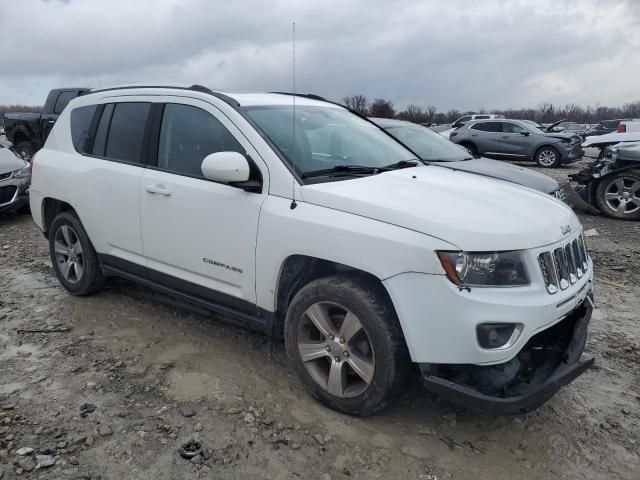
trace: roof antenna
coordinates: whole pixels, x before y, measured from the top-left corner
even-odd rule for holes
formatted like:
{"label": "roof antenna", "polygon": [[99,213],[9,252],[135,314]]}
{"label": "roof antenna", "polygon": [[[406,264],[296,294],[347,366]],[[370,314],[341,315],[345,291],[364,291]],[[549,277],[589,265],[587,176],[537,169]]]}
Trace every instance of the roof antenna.
{"label": "roof antenna", "polygon": [[[292,154],[295,154],[295,147],[296,137],[295,133],[296,121],[296,86],[295,63],[295,56],[296,52],[295,48],[296,44],[295,27],[295,21],[292,24],[292,77],[293,97],[292,95],[293,103],[293,110],[292,133],[292,143],[291,150]],[[292,175],[292,202],[289,209],[294,209],[298,206],[295,198],[295,176]],[[295,160],[294,163],[294,170],[295,168]]]}

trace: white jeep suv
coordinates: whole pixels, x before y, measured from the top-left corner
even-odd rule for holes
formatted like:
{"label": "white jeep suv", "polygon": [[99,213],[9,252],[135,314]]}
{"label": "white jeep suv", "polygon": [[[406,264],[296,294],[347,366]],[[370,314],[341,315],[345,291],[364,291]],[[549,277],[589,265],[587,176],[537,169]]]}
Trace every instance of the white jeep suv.
{"label": "white jeep suv", "polygon": [[110,275],[124,277],[222,313],[228,320],[273,335],[282,335],[292,367],[311,394],[335,410],[362,415],[378,410],[400,387],[412,363],[418,366],[427,389],[466,405],[501,412],[525,411],[537,407],[594,363],[581,360],[591,313],[592,266],[577,217],[565,204],[549,196],[505,181],[420,163],[416,156],[372,123],[340,106],[311,95],[218,93],[203,87],[147,87],[96,89],[70,102],[32,163],[31,210],[35,222],[48,239],[53,266],[62,285],[76,296],[98,292]]}

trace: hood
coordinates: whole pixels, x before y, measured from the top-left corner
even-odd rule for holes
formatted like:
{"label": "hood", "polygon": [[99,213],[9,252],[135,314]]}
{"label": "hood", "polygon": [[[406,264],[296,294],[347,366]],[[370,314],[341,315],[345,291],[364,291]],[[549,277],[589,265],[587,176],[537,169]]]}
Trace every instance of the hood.
{"label": "hood", "polygon": [[621,142],[625,142],[640,141],[640,131],[631,132],[619,133],[616,132],[602,135],[594,136],[587,136],[582,146],[585,147],[602,144],[612,144]]}
{"label": "hood", "polygon": [[26,166],[26,162],[16,155],[11,149],[5,148],[0,147],[0,174],[11,172],[22,168]]}
{"label": "hood", "polygon": [[546,131],[549,132],[551,132],[552,129],[561,123],[565,122],[566,120],[567,119],[562,119],[558,121],[554,123],[553,123],[547,127],[546,126]]}
{"label": "hood", "polygon": [[559,189],[560,187],[557,181],[546,175],[526,168],[517,166],[507,163],[482,157],[470,160],[451,162],[441,162],[436,165],[446,168],[477,174],[510,182],[525,186],[544,193],[551,193]]}
{"label": "hood", "polygon": [[548,137],[560,139],[568,139],[568,140],[576,138],[577,140],[581,141],[581,137],[578,135],[574,133],[561,133],[547,132],[549,133],[544,133],[544,137]]}
{"label": "hood", "polygon": [[304,185],[301,190],[304,201],[310,203],[396,225],[441,239],[467,251],[489,251],[529,249],[560,241],[564,236],[561,229],[569,224],[573,233],[581,229],[578,219],[570,208],[553,197],[510,183],[474,174],[431,165],[392,171],[366,177],[318,184]]}

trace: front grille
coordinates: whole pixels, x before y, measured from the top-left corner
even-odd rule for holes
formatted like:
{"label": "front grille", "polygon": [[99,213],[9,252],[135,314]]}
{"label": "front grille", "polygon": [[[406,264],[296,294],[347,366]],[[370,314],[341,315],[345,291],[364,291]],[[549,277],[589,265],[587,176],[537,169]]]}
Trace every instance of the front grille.
{"label": "front grille", "polygon": [[0,187],[0,205],[11,202],[13,199],[17,190],[17,186],[13,185],[6,186]]}
{"label": "front grille", "polygon": [[580,236],[555,249],[539,253],[538,260],[547,291],[551,294],[555,294],[560,290],[565,290],[582,278],[586,272],[589,266],[585,240],[582,234]]}

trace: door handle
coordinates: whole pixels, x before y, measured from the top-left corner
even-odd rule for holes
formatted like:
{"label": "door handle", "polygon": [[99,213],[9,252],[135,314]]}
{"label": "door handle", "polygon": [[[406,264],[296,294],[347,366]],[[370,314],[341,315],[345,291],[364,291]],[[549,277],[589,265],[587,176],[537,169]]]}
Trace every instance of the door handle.
{"label": "door handle", "polygon": [[506,139],[511,138],[507,135],[501,137],[504,139]]}
{"label": "door handle", "polygon": [[54,124],[55,122],[55,120],[48,120],[49,125],[50,124]]}
{"label": "door handle", "polygon": [[172,192],[163,185],[159,184],[157,185],[146,185],[145,190],[149,193],[154,194],[158,194],[166,196],[170,196]]}
{"label": "door handle", "polygon": [[471,137],[476,137],[479,135],[477,134],[471,134]]}

